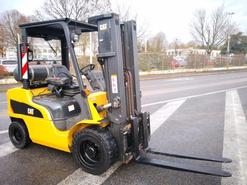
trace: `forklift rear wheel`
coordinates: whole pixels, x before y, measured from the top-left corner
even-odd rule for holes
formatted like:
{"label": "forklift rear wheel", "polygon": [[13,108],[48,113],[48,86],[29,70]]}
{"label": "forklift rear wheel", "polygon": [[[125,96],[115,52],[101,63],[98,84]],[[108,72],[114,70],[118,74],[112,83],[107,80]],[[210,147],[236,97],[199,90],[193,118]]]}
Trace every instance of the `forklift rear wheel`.
{"label": "forklift rear wheel", "polygon": [[104,173],[110,166],[114,161],[116,159],[117,153],[117,145],[115,140],[112,135],[108,131],[104,129],[90,128],[86,128],[82,130],[75,134],[73,141],[72,148],[73,157],[83,170],[92,174],[98,175]]}
{"label": "forklift rear wheel", "polygon": [[13,145],[17,148],[18,148],[22,149],[26,147],[30,144],[31,140],[30,140],[28,131],[25,125],[26,124],[24,124],[20,122],[12,122],[9,127],[9,137]]}

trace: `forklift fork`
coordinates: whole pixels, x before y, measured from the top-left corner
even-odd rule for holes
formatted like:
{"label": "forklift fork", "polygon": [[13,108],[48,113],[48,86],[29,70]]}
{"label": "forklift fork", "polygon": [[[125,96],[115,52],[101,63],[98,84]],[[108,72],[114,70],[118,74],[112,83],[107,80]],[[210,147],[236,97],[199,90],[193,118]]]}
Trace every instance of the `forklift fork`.
{"label": "forklift fork", "polygon": [[224,170],[211,167],[207,166],[202,166],[189,164],[183,163],[173,162],[162,160],[152,158],[141,155],[135,160],[138,163],[148,165],[155,166],[163,168],[171,169],[179,171],[184,171],[210,175],[224,177],[230,177],[232,176],[231,173],[224,171]]}
{"label": "forklift fork", "polygon": [[[150,137],[150,120],[149,115],[146,111],[140,115],[141,119],[135,119],[132,121],[133,129],[133,140],[136,141],[141,141],[140,143],[134,143],[135,162],[147,165],[155,166],[163,168],[173,169],[174,170],[191,172],[216,176],[225,177],[231,177],[231,173],[224,171],[225,170],[214,168],[209,166],[191,165],[193,164],[174,162],[167,161],[165,160],[155,159],[155,156],[163,156],[176,158],[185,159],[204,161],[214,162],[221,163],[231,163],[232,161],[231,159],[218,157],[211,158],[209,157],[193,155],[186,155],[170,153],[157,151],[153,150],[150,148],[148,148],[148,141]],[[148,154],[152,154],[152,157],[148,156]],[[143,138],[140,140],[138,138],[138,137]],[[141,120],[140,121],[139,124],[137,120]]]}
{"label": "forklift fork", "polygon": [[[140,129],[136,126],[137,124],[133,122],[133,132],[135,133],[139,131],[140,132],[143,139],[141,143],[142,146],[140,151],[140,146],[135,146],[136,150],[138,150],[139,149],[137,158],[136,156],[134,160],[138,163],[165,168],[181,171],[184,171],[210,175],[224,177],[231,177],[231,173],[224,171],[224,170],[211,167],[207,166],[194,165],[186,163],[172,162],[164,160],[156,159],[155,160],[155,156],[163,156],[176,158],[185,159],[204,161],[223,163],[231,163],[232,161],[231,159],[218,157],[211,158],[203,156],[191,155],[186,155],[170,153],[157,151],[153,150],[146,145],[146,143],[150,135],[150,121],[149,116],[146,112],[141,115],[142,119],[141,120]],[[152,157],[148,156],[148,154],[152,154]]]}
{"label": "forklift fork", "polygon": [[185,155],[170,153],[155,151],[149,148],[146,152],[148,153],[160,155],[171,157],[187,159],[198,160],[203,161],[207,161],[223,163],[231,163],[232,161],[231,159],[227,158],[223,158],[219,157],[211,158],[203,156],[191,155]]}

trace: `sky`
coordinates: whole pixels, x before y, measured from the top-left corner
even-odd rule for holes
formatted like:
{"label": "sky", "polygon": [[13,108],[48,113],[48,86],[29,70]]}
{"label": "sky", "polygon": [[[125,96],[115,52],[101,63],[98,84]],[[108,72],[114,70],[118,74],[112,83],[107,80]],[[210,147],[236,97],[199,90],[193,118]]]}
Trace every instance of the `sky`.
{"label": "sky", "polygon": [[[150,37],[161,31],[165,33],[168,41],[171,42],[177,39],[183,42],[187,42],[192,40],[190,32],[190,25],[194,12],[199,9],[205,9],[209,12],[219,6],[224,5],[226,12],[234,12],[234,15],[232,15],[232,20],[236,22],[242,32],[247,33],[247,5],[246,0],[150,0],[111,0],[113,11],[117,6],[119,7],[126,8],[130,7],[133,16],[137,15],[137,25],[144,25],[146,32],[146,38]],[[0,0],[0,12],[11,9],[16,9],[22,13],[26,15],[30,15],[34,13],[35,9],[39,9],[42,4],[45,0]]]}

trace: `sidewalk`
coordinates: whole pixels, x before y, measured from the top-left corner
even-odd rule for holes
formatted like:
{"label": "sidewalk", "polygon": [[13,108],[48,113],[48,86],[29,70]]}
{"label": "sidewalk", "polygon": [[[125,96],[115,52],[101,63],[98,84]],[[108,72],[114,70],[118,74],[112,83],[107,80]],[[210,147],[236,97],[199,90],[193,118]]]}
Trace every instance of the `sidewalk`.
{"label": "sidewalk", "polygon": [[[247,66],[241,66],[239,67],[219,68],[214,68],[194,69],[179,69],[158,71],[140,72],[140,80],[146,80],[165,79],[171,78],[186,77],[202,75],[211,75],[221,73],[226,73],[240,71],[246,71],[247,73]],[[9,89],[10,88],[21,86],[21,84],[16,82],[16,80],[12,77],[4,79],[0,79],[0,92],[3,92]]]}
{"label": "sidewalk", "polygon": [[247,66],[238,66],[236,67],[231,67],[213,68],[209,68],[191,69],[179,69],[158,71],[140,72],[140,79],[143,80],[164,79],[167,78],[188,77],[192,76],[205,75],[209,75],[221,73],[226,73],[240,71],[246,71],[247,73]]}
{"label": "sidewalk", "polygon": [[11,88],[14,88],[22,85],[19,83],[15,83],[13,84],[0,84],[0,92],[4,92]]}

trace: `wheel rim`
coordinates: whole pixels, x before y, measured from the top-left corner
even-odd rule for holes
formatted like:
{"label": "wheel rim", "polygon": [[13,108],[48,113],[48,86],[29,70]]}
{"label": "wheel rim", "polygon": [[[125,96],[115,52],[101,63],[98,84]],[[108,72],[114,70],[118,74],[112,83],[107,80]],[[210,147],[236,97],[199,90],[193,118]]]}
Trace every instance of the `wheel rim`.
{"label": "wheel rim", "polygon": [[13,135],[12,136],[13,140],[17,143],[20,143],[21,142],[23,138],[22,134],[18,128],[15,128],[13,131]]}
{"label": "wheel rim", "polygon": [[95,143],[91,142],[93,141],[85,140],[87,141],[82,141],[80,145],[79,152],[80,150],[79,156],[83,164],[87,166],[88,167],[94,167],[99,163],[101,158],[101,154],[99,146]]}

